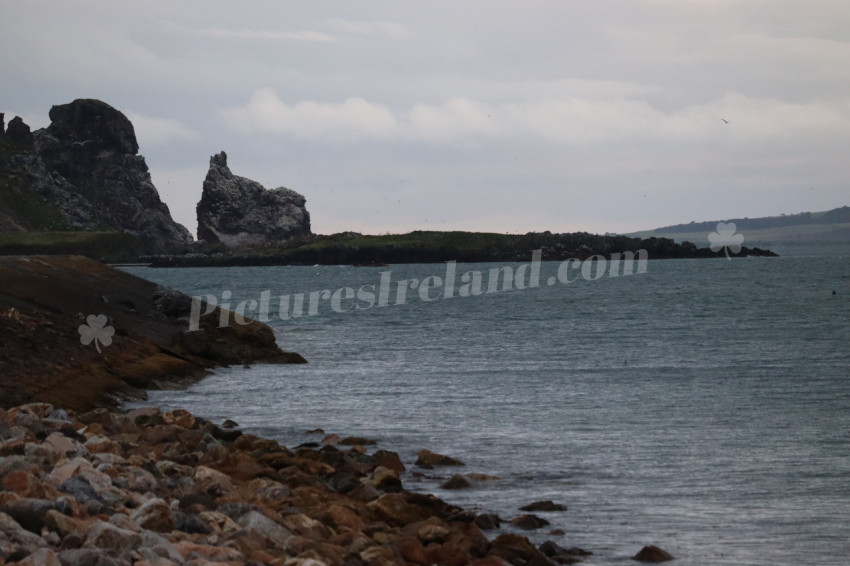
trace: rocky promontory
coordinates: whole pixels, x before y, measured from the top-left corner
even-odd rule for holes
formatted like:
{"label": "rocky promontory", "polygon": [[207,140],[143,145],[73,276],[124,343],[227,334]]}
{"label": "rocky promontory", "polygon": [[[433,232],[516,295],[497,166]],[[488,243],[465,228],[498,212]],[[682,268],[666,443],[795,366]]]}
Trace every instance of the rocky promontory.
{"label": "rocky promontory", "polygon": [[282,243],[296,238],[311,236],[310,216],[305,207],[306,200],[303,195],[287,188],[265,189],[261,184],[246,178],[233,175],[228,166],[226,153],[222,151],[211,157],[209,170],[203,185],[202,197],[197,206],[198,239],[210,243],[221,243],[230,248],[235,248],[273,243]]}
{"label": "rocky promontory", "polygon": [[104,102],[92,99],[79,99],[67,104],[53,106],[49,113],[51,125],[33,132],[18,116],[11,120],[7,130],[0,132],[0,231],[117,231],[134,235],[143,243],[146,253],[178,252],[194,241],[187,229],[174,221],[152,182],[144,157],[138,154],[139,148],[132,123],[124,114]]}
{"label": "rocky promontory", "polygon": [[82,410],[100,406],[117,406],[123,399],[144,397],[144,390],[167,387],[204,376],[209,368],[229,364],[274,363],[303,363],[304,359],[297,354],[283,352],[277,345],[274,333],[267,325],[255,321],[219,327],[222,311],[214,311],[219,315],[201,318],[198,331],[187,332],[192,299],[186,295],[81,256],[0,256],[0,407],[35,401],[50,402],[67,409]]}

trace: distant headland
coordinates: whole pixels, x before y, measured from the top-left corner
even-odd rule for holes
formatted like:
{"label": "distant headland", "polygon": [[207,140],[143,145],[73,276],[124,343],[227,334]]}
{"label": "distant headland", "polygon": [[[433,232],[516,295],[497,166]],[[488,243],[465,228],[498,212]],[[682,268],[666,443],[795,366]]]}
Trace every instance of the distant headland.
{"label": "distant headland", "polygon": [[[152,182],[144,157],[138,154],[139,147],[132,123],[124,114],[104,102],[92,99],[80,99],[50,108],[50,126],[34,131],[17,116],[6,125],[0,112],[0,255],[45,254],[78,254],[109,262],[135,262],[163,266],[330,264],[380,265],[389,263],[526,261],[533,250],[542,250],[543,260],[585,259],[593,256],[644,249],[652,259],[720,257],[730,250],[696,246],[715,226],[706,226],[698,239],[678,242],[662,233],[637,236],[536,232],[520,235],[455,231],[451,232],[416,231],[406,234],[376,236],[349,232],[331,235],[313,235],[304,195],[284,187],[267,189],[255,181],[232,174],[224,150],[212,156],[197,209],[199,241],[194,241],[188,229],[174,221]],[[734,246],[732,256],[776,256],[768,250]]]}

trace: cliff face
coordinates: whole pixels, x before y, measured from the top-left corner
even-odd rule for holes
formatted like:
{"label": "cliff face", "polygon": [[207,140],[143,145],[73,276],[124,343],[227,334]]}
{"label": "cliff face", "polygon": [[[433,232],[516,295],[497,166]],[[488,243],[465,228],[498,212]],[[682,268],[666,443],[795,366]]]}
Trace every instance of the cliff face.
{"label": "cliff face", "polygon": [[286,241],[298,237],[311,235],[309,214],[305,207],[305,196],[284,187],[268,190],[258,183],[249,179],[233,175],[227,164],[227,157],[224,151],[211,157],[209,170],[203,185],[202,197],[197,206],[198,238],[207,242],[224,244],[230,247],[236,247]]}
{"label": "cliff face", "polygon": [[132,233],[141,239],[149,253],[172,251],[193,242],[187,229],[173,220],[167,207],[160,199],[144,159],[138,152],[138,145],[132,124],[123,113],[98,100],[80,99],[64,105],[54,106],[50,111],[51,126],[32,132],[18,117],[10,121],[8,130],[0,136],[0,230],[39,231],[71,231],[114,230]]}

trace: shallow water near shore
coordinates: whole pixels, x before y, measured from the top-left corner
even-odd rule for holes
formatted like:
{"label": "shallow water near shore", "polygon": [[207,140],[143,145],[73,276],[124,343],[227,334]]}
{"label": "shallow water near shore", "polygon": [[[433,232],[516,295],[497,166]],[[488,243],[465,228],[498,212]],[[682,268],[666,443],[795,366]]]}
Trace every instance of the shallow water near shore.
{"label": "shallow water near shore", "polygon": [[[547,285],[558,264],[543,263],[540,287],[424,302],[412,290],[406,303],[337,314],[324,304],[316,316],[271,321],[282,348],[305,355],[309,365],[224,368],[185,391],[151,392],[148,404],[188,410],[211,419],[232,418],[248,431],[275,438],[290,446],[322,438],[304,433],[311,428],[373,438],[411,464],[422,447],[464,459],[466,468],[423,470],[423,478],[407,473],[405,487],[434,493],[452,503],[509,518],[519,515],[521,506],[545,498],[569,506],[566,512],[537,513],[551,522],[551,527],[524,533],[537,543],[547,539],[593,551],[586,564],[625,564],[644,544],[655,544],[674,554],[677,564],[846,564],[850,535],[850,248],[843,246],[818,255],[810,250],[777,258],[649,261],[647,273]],[[126,270],[193,295],[232,293],[231,306],[270,290],[271,296],[378,284],[380,273],[390,271],[393,280],[445,275],[445,264],[369,268],[345,266]],[[441,491],[438,485],[456,471],[500,476],[469,490]],[[502,265],[457,265],[458,274]],[[547,536],[551,528],[564,529],[565,535]]]}

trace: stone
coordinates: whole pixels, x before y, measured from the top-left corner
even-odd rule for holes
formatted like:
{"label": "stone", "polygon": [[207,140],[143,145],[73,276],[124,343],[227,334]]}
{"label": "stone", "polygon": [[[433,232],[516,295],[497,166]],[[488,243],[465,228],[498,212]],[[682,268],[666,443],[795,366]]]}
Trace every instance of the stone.
{"label": "stone", "polygon": [[16,548],[22,548],[30,552],[34,551],[38,548],[45,546],[45,544],[41,537],[29,531],[22,526],[9,515],[0,511],[0,534],[5,535],[9,542],[13,543]]}
{"label": "stone", "polygon": [[550,524],[547,520],[532,514],[524,514],[511,520],[510,523],[519,528],[525,530],[534,530]]}
{"label": "stone", "polygon": [[19,116],[16,116],[10,120],[6,134],[7,139],[20,146],[31,147],[34,142],[34,136],[30,128]]}
{"label": "stone", "polygon": [[439,487],[442,489],[454,490],[457,489],[468,489],[473,487],[472,483],[463,475],[459,474],[454,474],[446,481]]}
{"label": "stone", "polygon": [[361,446],[376,445],[377,441],[369,439],[363,437],[351,436],[342,438],[339,442],[339,444],[345,446]]}
{"label": "stone", "polygon": [[17,566],[62,566],[58,556],[52,549],[46,548],[40,548],[28,556],[24,559],[17,562]]}
{"label": "stone", "polygon": [[73,476],[62,483],[58,488],[61,492],[72,496],[78,501],[82,503],[92,500],[103,501],[87,479],[81,476]]}
{"label": "stone", "polygon": [[132,512],[130,516],[133,522],[141,528],[159,532],[169,532],[174,529],[174,518],[168,503],[161,499],[151,499]]}
{"label": "stone", "polygon": [[45,527],[54,532],[64,539],[70,535],[81,535],[85,533],[88,528],[90,521],[81,520],[66,515],[54,509],[50,509],[45,513],[44,523]]}
{"label": "stone", "polygon": [[396,471],[380,466],[372,473],[371,485],[377,489],[387,492],[397,492],[402,490],[402,482]]}
{"label": "stone", "polygon": [[488,554],[490,556],[495,556],[502,559],[511,564],[529,564],[531,563],[543,565],[550,565],[553,563],[541,552],[525,537],[516,534],[504,533],[496,537],[492,542]]}
{"label": "stone", "polygon": [[102,101],[90,99],[79,99],[66,104],[52,106],[49,115],[52,124],[33,133],[18,117],[10,122],[6,138],[14,141],[19,153],[4,165],[5,173],[28,179],[27,183],[8,187],[14,197],[24,204],[38,198],[43,209],[40,215],[31,215],[26,208],[4,210],[0,215],[0,225],[11,223],[25,230],[111,230],[136,235],[140,246],[149,254],[181,250],[193,241],[187,229],[174,221],[152,182],[144,157],[138,155],[138,145],[133,126],[124,114]]}
{"label": "stone", "polygon": [[675,559],[670,553],[654,545],[646,545],[636,554],[631,558],[636,561],[655,563],[670,561]]}
{"label": "stone", "polygon": [[256,537],[260,537],[272,544],[285,549],[286,542],[291,538],[292,534],[288,529],[277,523],[260,513],[252,510],[237,519],[238,525],[251,536]]}
{"label": "stone", "polygon": [[399,474],[404,473],[406,469],[398,454],[395,452],[384,450],[377,450],[373,456],[376,466],[382,466],[394,471]]}
{"label": "stone", "polygon": [[78,549],[69,549],[60,551],[59,558],[62,566],[124,566],[106,553],[105,550],[89,548],[80,548]]}
{"label": "stone", "polygon": [[446,466],[464,466],[465,464],[461,461],[455,458],[448,456],[432,452],[426,449],[422,449],[419,453],[416,461],[416,465],[421,467]]}
{"label": "stone", "polygon": [[56,510],[70,516],[72,514],[71,508],[67,502],[60,500],[26,498],[22,498],[18,500],[3,505],[2,511],[12,518],[24,528],[33,533],[40,534],[43,527],[45,527],[45,517],[47,512],[51,510]]}
{"label": "stone", "polygon": [[305,196],[284,187],[268,190],[258,183],[249,179],[233,175],[228,166],[226,153],[222,151],[211,157],[209,170],[203,184],[201,199],[196,208],[198,223],[198,239],[210,243],[221,243],[231,248],[275,242],[284,242],[295,238],[311,236],[310,217],[305,207]]}
{"label": "stone", "polygon": [[523,511],[536,512],[544,511],[542,512],[553,511],[566,511],[567,507],[561,504],[557,504],[550,500],[544,500],[531,503],[520,508]]}
{"label": "stone", "polygon": [[96,520],[89,530],[86,536],[84,547],[101,549],[109,552],[116,556],[128,555],[131,551],[140,547],[142,540],[140,535],[135,532],[117,527],[107,522],[100,520]]}

